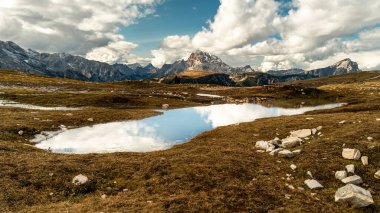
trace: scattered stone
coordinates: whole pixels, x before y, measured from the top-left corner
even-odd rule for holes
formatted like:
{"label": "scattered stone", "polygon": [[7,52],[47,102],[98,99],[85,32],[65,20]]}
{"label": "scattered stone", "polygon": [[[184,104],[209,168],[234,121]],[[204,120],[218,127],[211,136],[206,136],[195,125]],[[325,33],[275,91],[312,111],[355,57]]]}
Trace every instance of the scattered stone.
{"label": "scattered stone", "polygon": [[49,175],[51,178],[54,174],[55,173],[49,173]]}
{"label": "scattered stone", "polygon": [[338,189],[335,194],[335,202],[343,202],[348,203],[352,206],[357,208],[364,207],[365,207],[374,203],[372,196],[370,192],[358,186],[351,184],[347,184],[347,185]]}
{"label": "scattered stone", "polygon": [[323,134],[320,132],[318,132],[317,135],[320,136]]}
{"label": "scattered stone", "polygon": [[307,171],[307,175],[313,179],[313,175],[312,174],[310,171]]}
{"label": "scattered stone", "polygon": [[312,135],[312,130],[310,129],[304,129],[300,130],[291,132],[291,136],[289,137],[303,138],[308,137]]}
{"label": "scattered stone", "polygon": [[323,127],[321,126],[319,126],[315,129],[317,129],[317,131],[321,131]]}
{"label": "scattered stone", "polygon": [[369,165],[368,164],[368,156],[362,156],[361,159],[362,164],[365,166]]}
{"label": "scattered stone", "polygon": [[374,176],[376,179],[380,179],[380,170],[378,170],[375,174]]}
{"label": "scattered stone", "polygon": [[55,194],[52,192],[48,194],[51,196],[53,196]]}
{"label": "scattered stone", "polygon": [[346,123],[346,120],[342,120],[344,121],[340,121],[339,124],[343,124]]}
{"label": "scattered stone", "polygon": [[281,146],[284,148],[292,148],[296,146],[299,146],[301,141],[303,141],[300,138],[296,137],[288,137],[284,139],[283,138]]}
{"label": "scattered stone", "polygon": [[295,156],[301,154],[301,150],[299,149],[297,150],[292,151],[292,152],[294,155]]}
{"label": "scattered stone", "polygon": [[317,181],[313,179],[307,179],[309,180],[305,180],[304,182],[308,187],[308,188],[312,189],[316,189],[323,188],[323,186]]}
{"label": "scattered stone", "polygon": [[85,176],[81,174],[78,174],[80,175],[75,176],[72,181],[72,183],[76,185],[80,185],[84,184],[88,182],[88,177]]}
{"label": "scattered stone", "polygon": [[361,156],[361,154],[359,150],[358,149],[354,149],[344,148],[342,152],[342,157],[346,159],[354,160],[358,160]]}
{"label": "scattered stone", "polygon": [[315,135],[317,133],[317,129],[315,128],[314,128],[310,131],[312,131],[312,135]]}
{"label": "scattered stone", "polygon": [[295,155],[294,153],[290,151],[285,149],[286,150],[279,151],[278,154],[279,157],[287,158],[291,158],[295,156]]}
{"label": "scattered stone", "polygon": [[123,192],[127,192],[129,190],[127,189],[123,189]]}
{"label": "scattered stone", "polygon": [[302,191],[306,190],[302,187],[297,187],[298,190]]}
{"label": "scattered stone", "polygon": [[168,104],[163,104],[162,107],[163,110],[168,110],[170,105]]}
{"label": "scattered stone", "polygon": [[297,166],[295,164],[291,164],[290,167],[293,171],[296,170]]}
{"label": "scattered stone", "polygon": [[263,150],[256,150],[257,153],[265,153],[265,151]]}
{"label": "scattered stone", "polygon": [[277,149],[276,149],[270,152],[269,154],[273,156],[278,154],[279,152],[283,150],[283,148],[279,148]]}
{"label": "scattered stone", "polygon": [[361,177],[357,175],[352,175],[354,176],[350,176],[343,179],[341,181],[346,184],[359,184],[363,183],[363,181]]}
{"label": "scattered stone", "polygon": [[23,132],[25,131],[21,130],[17,132],[19,133],[18,134],[21,136],[25,133]]}
{"label": "scattered stone", "polygon": [[339,180],[342,180],[347,177],[347,172],[345,171],[337,171],[335,174],[335,178]]}
{"label": "scattered stone", "polygon": [[315,119],[311,117],[307,117],[309,118],[306,118],[306,120],[313,120]]}
{"label": "scattered stone", "polygon": [[291,195],[287,194],[285,194],[285,198],[287,199],[291,199]]}
{"label": "scattered stone", "polygon": [[346,169],[348,173],[350,173],[354,174],[355,172],[355,166],[352,164],[348,165],[346,165]]}
{"label": "scattered stone", "polygon": [[87,120],[91,122],[95,121],[94,120],[94,118],[88,118]]}
{"label": "scattered stone", "polygon": [[270,147],[268,142],[266,141],[257,141],[255,147],[262,150],[266,150]]}
{"label": "scattered stone", "polygon": [[369,141],[372,141],[373,139],[373,137],[367,137],[368,142]]}
{"label": "scattered stone", "polygon": [[107,196],[104,194],[102,195],[101,196],[102,199],[106,199]]}

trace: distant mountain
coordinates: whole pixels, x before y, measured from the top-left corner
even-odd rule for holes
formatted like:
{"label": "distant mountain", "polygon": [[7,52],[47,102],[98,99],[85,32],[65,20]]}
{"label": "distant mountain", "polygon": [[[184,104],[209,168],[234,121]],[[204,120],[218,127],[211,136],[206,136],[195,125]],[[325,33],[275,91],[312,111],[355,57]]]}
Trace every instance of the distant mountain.
{"label": "distant mountain", "polygon": [[239,73],[250,72],[254,72],[254,70],[248,65],[244,67],[234,68],[230,66],[225,63],[218,57],[202,51],[196,51],[190,55],[190,56],[186,61],[184,60],[177,61],[172,64],[166,64],[160,69],[158,73],[158,77],[163,77],[172,74],[174,74],[189,70],[208,71],[217,72],[227,74]]}
{"label": "distant mountain", "polygon": [[318,69],[307,71],[306,74],[311,74],[316,76],[319,77],[331,76],[345,74],[359,72],[361,71],[357,63],[352,61],[352,60],[348,58],[346,59],[345,59],[336,63],[335,64],[325,68]]}
{"label": "distant mountain", "polygon": [[[6,42],[0,41],[0,69],[7,69],[55,77],[64,77],[77,80],[106,82],[111,81],[137,80],[155,78],[160,78],[177,74],[186,71],[193,70],[224,74],[228,74],[237,85],[263,85],[289,81],[351,73],[360,71],[357,63],[347,59],[340,61],[335,64],[325,68],[306,71],[299,69],[272,71],[266,73],[256,72],[253,68],[248,65],[244,67],[232,67],[223,62],[219,57],[200,51],[193,52],[187,60],[181,60],[177,61],[172,64],[165,64],[160,70],[151,64],[144,66],[138,63],[129,65],[123,64],[116,64],[112,65],[96,61],[86,59],[81,57],[63,53],[41,53],[31,50],[25,50],[16,44],[10,41]],[[225,78],[227,76],[215,75],[211,78],[203,78],[196,80],[203,83],[207,83],[207,79],[212,79],[212,83],[218,83],[218,78],[225,85],[231,85]],[[179,78],[186,79],[180,82],[188,82],[192,80],[185,76],[179,76]]]}
{"label": "distant mountain", "polygon": [[106,63],[89,60],[81,57],[63,53],[47,54],[49,53],[41,53],[31,50],[24,50],[16,44],[10,41],[6,42],[0,41],[0,69],[8,69],[56,77],[63,77],[80,80],[89,81],[119,81],[128,79],[126,72],[121,71]]}

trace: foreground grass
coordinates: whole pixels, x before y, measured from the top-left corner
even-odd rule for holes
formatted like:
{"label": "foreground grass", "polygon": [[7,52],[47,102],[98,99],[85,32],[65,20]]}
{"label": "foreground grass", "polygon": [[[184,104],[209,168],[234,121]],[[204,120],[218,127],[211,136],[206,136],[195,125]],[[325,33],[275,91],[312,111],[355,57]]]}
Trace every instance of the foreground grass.
{"label": "foreground grass", "polygon": [[[334,192],[343,185],[334,179],[334,171],[343,169],[346,164],[354,163],[358,174],[363,178],[366,188],[370,190],[377,205],[380,203],[380,183],[372,176],[380,167],[380,122],[375,119],[380,118],[379,81],[373,78],[374,73],[366,73],[355,76],[341,76],[330,79],[323,85],[317,85],[317,80],[300,82],[298,86],[281,85],[277,87],[241,88],[228,88],[189,86],[163,87],[141,82],[135,83],[93,84],[46,78],[46,81],[62,81],[67,85],[58,92],[52,92],[48,98],[31,97],[20,90],[28,90],[28,94],[35,94],[35,90],[45,95],[50,94],[39,86],[35,88],[27,81],[19,80],[18,74],[10,72],[0,76],[0,85],[18,86],[15,88],[6,88],[2,97],[22,102],[46,105],[84,106],[84,110],[76,112],[38,112],[9,108],[0,108],[1,117],[0,126],[0,210],[7,211],[55,212],[59,211],[80,212],[160,211],[175,212],[189,211],[252,212],[350,212],[358,211],[345,205],[334,203]],[[37,132],[56,128],[61,124],[68,126],[80,126],[117,120],[137,119],[156,114],[152,109],[156,109],[168,101],[175,107],[201,105],[213,101],[208,99],[200,99],[192,95],[203,90],[217,94],[238,98],[251,97],[263,97],[274,99],[270,104],[295,105],[302,101],[312,104],[337,99],[351,104],[342,108],[325,111],[311,112],[304,115],[263,119],[253,122],[219,128],[199,135],[190,142],[165,151],[149,153],[128,153],[77,155],[64,155],[49,153],[23,144]],[[323,137],[315,137],[302,146],[302,155],[290,160],[278,158],[256,152],[254,145],[257,140],[267,140],[277,137],[286,137],[290,131],[322,126]],[[357,148],[369,157],[370,165],[365,167],[359,162],[348,161],[341,158],[342,146]],[[303,181],[308,178],[306,171],[311,171],[317,180],[326,187],[322,190],[292,190],[285,186],[285,182],[297,187],[305,187]],[[135,99],[142,105],[131,102],[86,102],[93,99],[93,93],[106,100],[110,97],[130,98],[134,95],[142,95]],[[72,177],[82,173],[90,178],[90,183],[78,187],[71,184]],[[172,95],[178,93],[179,88],[190,93],[185,98],[175,99]],[[76,95],[71,99],[60,97],[73,91]],[[58,86],[57,82],[45,82],[42,86]],[[379,206],[371,206],[366,211],[379,211]],[[286,174],[292,174],[294,180],[286,181]],[[298,167],[294,173],[290,168],[292,162]],[[18,136],[18,130],[24,130],[26,135]],[[90,91],[85,94],[78,94],[85,88]],[[40,77],[30,77],[38,83]],[[375,139],[371,142],[367,140],[368,135]],[[94,118],[94,122],[87,121],[89,117]],[[286,199],[285,194],[291,195],[291,199]],[[343,120],[347,120],[345,124],[338,124]],[[104,199],[100,198],[104,194],[108,196]],[[355,78],[364,79],[356,82]]]}

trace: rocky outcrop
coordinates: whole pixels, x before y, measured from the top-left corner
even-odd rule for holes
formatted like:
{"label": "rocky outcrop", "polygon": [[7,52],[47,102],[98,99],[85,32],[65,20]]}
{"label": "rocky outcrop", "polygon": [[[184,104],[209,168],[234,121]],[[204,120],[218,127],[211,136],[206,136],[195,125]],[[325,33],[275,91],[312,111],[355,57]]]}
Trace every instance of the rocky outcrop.
{"label": "rocky outcrop", "polygon": [[345,74],[359,72],[361,71],[357,63],[352,61],[352,60],[348,58],[346,59],[345,59],[336,63],[335,64],[325,68],[312,70],[306,72],[306,74],[311,74],[316,76],[319,77],[331,76]]}

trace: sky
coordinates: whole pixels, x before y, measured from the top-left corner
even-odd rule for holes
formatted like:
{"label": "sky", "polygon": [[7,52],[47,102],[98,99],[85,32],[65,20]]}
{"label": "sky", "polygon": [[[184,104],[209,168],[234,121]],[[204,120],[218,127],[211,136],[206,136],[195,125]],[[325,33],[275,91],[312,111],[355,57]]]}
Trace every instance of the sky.
{"label": "sky", "polygon": [[241,66],[250,65],[257,70],[265,71],[269,70],[297,68],[310,69],[328,66],[346,57],[358,62],[362,70],[373,70],[380,69],[380,0],[331,0],[327,1],[315,0],[106,0],[0,0],[0,40],[15,42],[23,47],[43,52],[64,52],[108,63],[131,63],[152,64],[159,67],[166,63],[172,63],[177,60],[185,59],[196,50],[202,50],[218,56],[227,63],[233,66]]}

